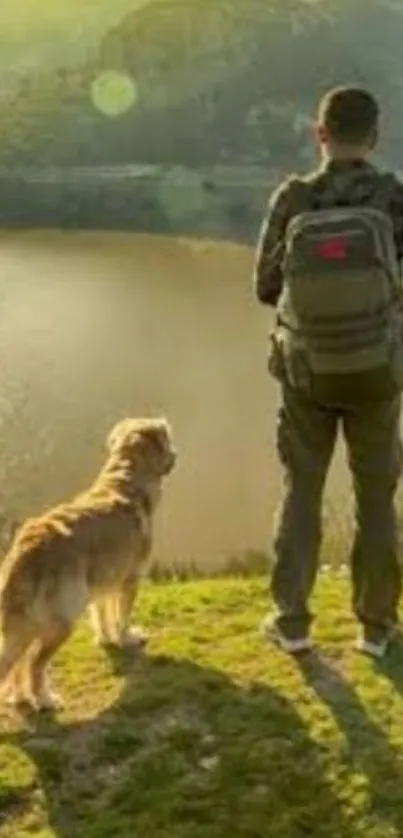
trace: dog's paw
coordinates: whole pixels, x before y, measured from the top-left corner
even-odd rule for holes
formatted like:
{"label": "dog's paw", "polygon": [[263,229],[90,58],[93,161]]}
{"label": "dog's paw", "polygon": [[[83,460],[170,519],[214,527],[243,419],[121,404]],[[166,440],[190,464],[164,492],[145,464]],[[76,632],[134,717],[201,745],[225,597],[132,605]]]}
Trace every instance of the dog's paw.
{"label": "dog's paw", "polygon": [[1,695],[1,699],[3,704],[10,708],[18,708],[24,706],[26,706],[28,702],[25,696],[20,694],[17,690],[9,689]]}
{"label": "dog's paw", "polygon": [[4,705],[10,707],[17,707],[26,702],[20,691],[18,690],[16,685],[11,681],[3,684],[0,689],[0,702]]}
{"label": "dog's paw", "polygon": [[110,638],[107,636],[98,632],[95,632],[93,636],[94,641],[95,645],[99,646],[101,648],[116,645],[116,642],[112,642]]}
{"label": "dog's paw", "polygon": [[34,697],[33,705],[36,710],[41,711],[55,711],[63,709],[64,705],[62,698],[56,693],[53,690],[47,689],[42,691]]}
{"label": "dog's paw", "polygon": [[59,696],[49,691],[45,691],[36,695],[16,689],[10,688],[2,697],[3,703],[9,708],[23,711],[25,710],[34,712],[56,710],[62,709],[63,704]]}
{"label": "dog's paw", "polygon": [[149,635],[141,626],[134,626],[127,630],[121,637],[118,645],[122,649],[134,650],[137,649],[143,649],[147,644],[149,640]]}

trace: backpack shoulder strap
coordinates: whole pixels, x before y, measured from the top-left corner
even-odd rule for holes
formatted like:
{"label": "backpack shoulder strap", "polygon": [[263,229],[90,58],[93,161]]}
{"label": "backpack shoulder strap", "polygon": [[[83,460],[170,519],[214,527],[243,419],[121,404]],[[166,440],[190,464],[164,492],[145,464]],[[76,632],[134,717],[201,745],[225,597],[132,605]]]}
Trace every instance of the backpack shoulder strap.
{"label": "backpack shoulder strap", "polygon": [[[289,178],[290,199],[293,209],[293,214],[297,215],[312,210],[315,202],[313,191],[313,183],[308,179],[295,175]],[[377,177],[373,195],[370,205],[384,212],[389,215],[389,211],[393,194],[396,187],[396,180],[394,174],[390,172],[380,172]],[[349,209],[355,209],[351,205]]]}
{"label": "backpack shoulder strap", "polygon": [[292,216],[294,217],[303,213],[308,212],[312,209],[309,183],[301,177],[294,175],[289,180],[289,191],[290,203],[292,210]]}

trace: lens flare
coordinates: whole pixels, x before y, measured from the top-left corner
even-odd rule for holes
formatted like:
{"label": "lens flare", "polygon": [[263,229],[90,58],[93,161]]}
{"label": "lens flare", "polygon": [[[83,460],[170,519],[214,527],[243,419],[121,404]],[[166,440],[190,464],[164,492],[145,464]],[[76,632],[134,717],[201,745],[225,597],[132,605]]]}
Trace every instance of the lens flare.
{"label": "lens flare", "polygon": [[91,87],[91,98],[94,106],[99,112],[108,117],[113,118],[118,117],[128,112],[136,103],[138,96],[137,86],[135,81],[130,75],[117,71],[110,70],[102,73],[95,79]]}

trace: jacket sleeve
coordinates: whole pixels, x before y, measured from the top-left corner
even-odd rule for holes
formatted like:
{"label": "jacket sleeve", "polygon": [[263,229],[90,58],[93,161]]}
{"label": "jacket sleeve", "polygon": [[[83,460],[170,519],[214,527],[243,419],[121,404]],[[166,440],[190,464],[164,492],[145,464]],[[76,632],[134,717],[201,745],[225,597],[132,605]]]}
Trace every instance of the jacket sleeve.
{"label": "jacket sleeve", "polygon": [[281,265],[284,249],[284,241],[286,229],[291,217],[289,196],[290,186],[288,181],[279,186],[272,194],[268,203],[268,210],[261,227],[256,250],[254,265],[254,289],[259,302],[275,307],[282,290],[283,279]]}
{"label": "jacket sleeve", "polygon": [[403,262],[403,183],[399,178],[395,176],[395,189],[394,187],[391,203],[391,214],[393,221],[395,232],[395,236],[397,252],[400,262]]}

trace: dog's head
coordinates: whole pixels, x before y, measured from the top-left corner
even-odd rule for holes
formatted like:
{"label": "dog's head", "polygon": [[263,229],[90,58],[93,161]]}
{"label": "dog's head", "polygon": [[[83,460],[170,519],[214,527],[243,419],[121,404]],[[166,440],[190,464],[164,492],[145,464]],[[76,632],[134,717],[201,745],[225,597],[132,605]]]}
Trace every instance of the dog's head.
{"label": "dog's head", "polygon": [[169,474],[176,463],[177,453],[173,443],[172,432],[169,424],[166,419],[161,418],[155,419],[135,419],[127,418],[117,423],[110,432],[107,439],[107,446],[110,454],[122,456],[135,464],[139,464],[149,472],[158,476],[163,476]]}

